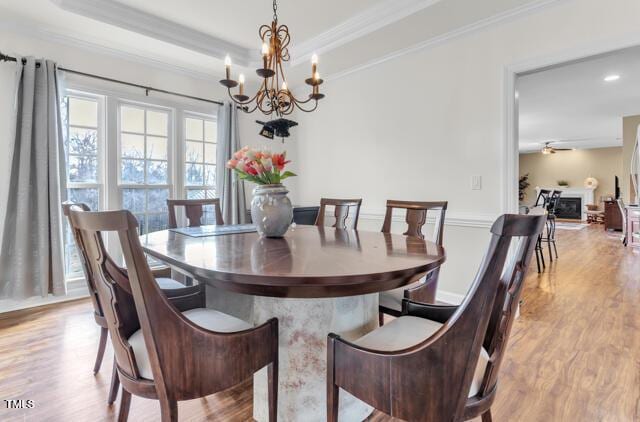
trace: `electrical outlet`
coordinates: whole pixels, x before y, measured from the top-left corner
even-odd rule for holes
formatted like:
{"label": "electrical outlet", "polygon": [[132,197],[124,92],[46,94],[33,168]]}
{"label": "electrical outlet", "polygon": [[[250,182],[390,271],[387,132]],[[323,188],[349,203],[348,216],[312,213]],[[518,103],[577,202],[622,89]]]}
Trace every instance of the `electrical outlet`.
{"label": "electrical outlet", "polygon": [[471,189],[474,190],[481,190],[482,188],[482,177],[478,175],[474,176],[472,176],[471,181]]}

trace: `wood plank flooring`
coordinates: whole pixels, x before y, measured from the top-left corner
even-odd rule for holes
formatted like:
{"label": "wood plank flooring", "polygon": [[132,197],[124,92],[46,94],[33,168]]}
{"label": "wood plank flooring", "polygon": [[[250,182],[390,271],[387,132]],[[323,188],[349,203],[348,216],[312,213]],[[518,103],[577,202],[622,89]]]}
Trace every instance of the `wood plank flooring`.
{"label": "wood plank flooring", "polygon": [[[498,397],[493,409],[494,421],[640,421],[640,254],[621,247],[617,235],[606,234],[600,226],[592,226],[580,231],[558,230],[558,248],[560,257],[539,276],[532,265],[528,276],[521,316],[516,323],[501,374]],[[94,377],[91,372],[97,345],[98,329],[93,320],[91,306],[87,299],[64,304],[17,312],[0,316],[0,421],[111,421],[116,419],[117,406],[107,407],[106,398],[111,374],[112,354],[108,347],[100,373]],[[179,403],[181,421],[251,421],[252,386],[248,383],[204,399]],[[159,419],[159,407],[156,401],[133,398],[129,421],[155,421]],[[35,407],[31,409],[7,410],[4,399],[33,399]],[[369,418],[373,422],[387,422],[393,419],[378,413]]]}

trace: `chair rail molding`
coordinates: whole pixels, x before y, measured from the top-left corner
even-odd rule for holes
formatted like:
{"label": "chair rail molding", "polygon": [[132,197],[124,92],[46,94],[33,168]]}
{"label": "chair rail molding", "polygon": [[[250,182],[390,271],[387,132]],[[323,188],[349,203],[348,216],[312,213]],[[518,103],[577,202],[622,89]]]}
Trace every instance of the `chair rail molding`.
{"label": "chair rail molding", "polygon": [[[489,213],[455,212],[447,211],[444,224],[447,226],[466,227],[479,228],[490,228],[499,215],[497,214]],[[361,211],[359,218],[370,221],[384,221],[385,216],[385,212],[367,211]],[[393,223],[405,223],[405,215],[395,215],[391,218]],[[432,216],[427,216],[427,224],[433,224],[436,219]],[[333,215],[327,212],[326,216],[330,219]]]}

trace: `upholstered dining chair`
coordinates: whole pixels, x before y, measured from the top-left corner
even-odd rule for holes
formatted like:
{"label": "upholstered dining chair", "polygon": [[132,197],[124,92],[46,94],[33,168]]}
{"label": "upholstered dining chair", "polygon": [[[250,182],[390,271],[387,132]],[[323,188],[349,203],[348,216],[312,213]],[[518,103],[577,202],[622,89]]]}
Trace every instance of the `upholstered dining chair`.
{"label": "upholstered dining chair", "polygon": [[526,271],[538,237],[544,226],[545,216],[502,215],[491,227],[492,238],[474,282],[460,306],[439,306],[403,300],[402,316],[352,342],[347,341],[334,334],[328,335],[327,398],[327,421],[334,422],[338,420],[339,390],[344,390],[379,410],[394,417],[410,421],[463,421],[482,415],[483,422],[491,421],[491,405],[495,398],[499,370],[518,304]]}
{"label": "upholstered dining chair", "polygon": [[224,225],[219,198],[214,199],[167,199],[168,212],[169,216],[169,228],[178,228],[177,219],[176,207],[184,207],[185,214],[188,223],[188,227],[198,227],[202,225],[202,220],[205,210],[205,206],[213,206],[215,215],[215,225]]}
{"label": "upholstered dining chair", "polygon": [[[88,212],[71,208],[70,219],[73,229],[77,231],[88,257],[87,261],[94,278],[99,301],[104,312],[113,346],[117,372],[123,386],[118,421],[127,421],[132,394],[146,398],[159,400],[161,409],[161,421],[178,421],[177,401],[199,398],[224,390],[246,380],[263,367],[268,367],[269,421],[275,422],[277,404],[278,326],[275,318],[255,328],[241,319],[213,310],[201,307],[179,308],[167,299],[154,280],[144,255],[137,232],[138,223],[133,214],[125,210],[100,212]],[[101,235],[104,231],[117,233],[128,270],[128,281],[114,278],[108,268],[108,256],[104,252]]]}
{"label": "upholstered dining chair", "polygon": [[[390,233],[394,209],[404,209],[407,229],[403,234],[409,236],[414,236],[424,239],[422,229],[425,224],[429,212],[433,212],[435,217],[433,235],[430,240],[442,247],[445,216],[448,202],[444,201],[434,202],[421,202],[388,200],[386,206],[386,212],[382,228],[382,233]],[[380,293],[379,297],[380,307],[379,321],[381,326],[384,322],[384,313],[398,317],[401,313],[402,299],[406,298],[417,302],[430,303],[435,301],[439,272],[439,268],[430,272],[423,278],[407,286],[400,288]]]}
{"label": "upholstered dining chair", "polygon": [[[101,331],[98,350],[93,370],[95,374],[100,370],[108,337],[108,324],[99,301],[94,274],[88,264],[88,256],[79,237],[79,232],[70,226],[78,252],[94,311],[94,318]],[[205,292],[203,286],[189,287],[169,278],[155,278],[156,282],[165,295],[179,306],[189,306],[193,304],[205,304]],[[105,255],[105,269],[110,273],[112,278],[117,279],[122,283],[128,283],[128,278],[127,270],[117,265],[109,256],[104,248],[100,251]],[[62,206],[63,212],[71,225],[70,213],[73,208],[83,211],[90,211],[89,207],[83,203],[64,202]],[[112,404],[115,400],[117,394],[119,382],[116,370],[114,366],[108,403]],[[101,243],[101,247],[105,246]]]}
{"label": "upholstered dining chair", "polygon": [[343,199],[321,198],[320,203],[320,207],[315,224],[317,226],[325,226],[325,215],[327,206],[333,206],[334,210],[335,223],[331,226],[340,229],[347,229],[347,221],[351,216],[351,229],[356,230],[358,223],[359,215],[362,199]]}

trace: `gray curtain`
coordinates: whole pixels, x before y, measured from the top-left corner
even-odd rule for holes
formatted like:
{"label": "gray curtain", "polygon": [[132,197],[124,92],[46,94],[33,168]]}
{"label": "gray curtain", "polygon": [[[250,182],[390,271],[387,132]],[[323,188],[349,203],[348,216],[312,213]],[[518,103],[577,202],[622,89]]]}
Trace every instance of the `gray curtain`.
{"label": "gray curtain", "polygon": [[62,132],[60,116],[60,100],[55,63],[28,57],[24,65],[19,58],[17,64],[21,69],[18,91],[15,136],[9,190],[0,258],[0,298],[20,299],[35,296],[62,295],[66,293],[63,265],[63,242],[60,205],[66,195],[66,183]]}
{"label": "gray curtain", "polygon": [[221,199],[222,213],[225,224],[242,224],[247,222],[244,182],[238,179],[234,171],[226,168],[226,162],[232,157],[233,153],[241,148],[239,137],[238,122],[238,111],[235,105],[225,102],[219,109],[217,123],[218,129],[217,164],[216,178],[218,195]]}

